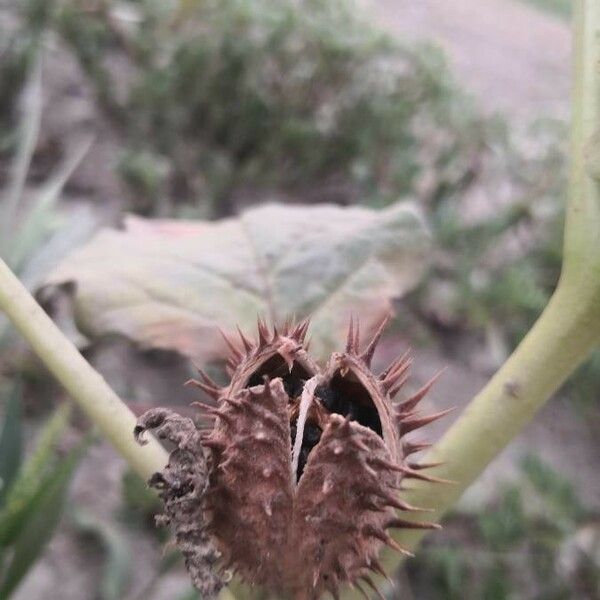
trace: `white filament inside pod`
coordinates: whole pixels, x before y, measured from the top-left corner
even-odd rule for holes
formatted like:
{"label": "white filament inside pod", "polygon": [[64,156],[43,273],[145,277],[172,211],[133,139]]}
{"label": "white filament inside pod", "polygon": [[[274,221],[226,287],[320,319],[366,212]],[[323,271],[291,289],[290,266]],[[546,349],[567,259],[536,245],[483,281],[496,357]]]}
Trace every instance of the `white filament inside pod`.
{"label": "white filament inside pod", "polygon": [[314,398],[314,393],[320,379],[315,375],[305,383],[301,397],[300,403],[299,414],[296,426],[296,435],[293,446],[292,459],[292,479],[295,480],[295,475],[297,472],[302,444],[305,424],[310,406]]}

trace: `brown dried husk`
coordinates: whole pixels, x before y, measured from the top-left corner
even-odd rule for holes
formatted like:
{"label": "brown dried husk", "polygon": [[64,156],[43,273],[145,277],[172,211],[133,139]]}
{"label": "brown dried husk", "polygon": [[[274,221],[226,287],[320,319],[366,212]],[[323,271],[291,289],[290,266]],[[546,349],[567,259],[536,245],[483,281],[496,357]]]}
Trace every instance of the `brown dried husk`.
{"label": "brown dried husk", "polygon": [[[313,600],[328,590],[336,599],[341,585],[372,585],[371,572],[385,574],[377,558],[384,544],[408,555],[389,535],[390,528],[434,528],[438,525],[401,519],[396,512],[420,510],[403,501],[398,493],[405,477],[437,481],[421,472],[427,465],[412,464],[407,457],[427,446],[402,439],[406,434],[444,415],[447,411],[424,417],[415,412],[435,378],[402,403],[394,404],[392,399],[408,378],[411,358],[405,353],[377,377],[370,371],[373,354],[387,322],[383,323],[366,348],[360,351],[359,331],[351,319],[345,352],[334,353],[323,370],[309,358],[306,341],[308,320],[271,330],[259,319],[257,341],[251,340],[240,332],[240,346],[227,339],[232,353],[227,365],[232,378],[229,385],[221,389],[201,370],[202,381],[190,381],[209,395],[215,403],[196,403],[206,417],[214,419],[212,427],[201,432],[192,421],[160,408],[141,416],[135,435],[152,428],[175,444],[168,467],[149,482],[161,489],[167,523],[173,524],[177,543],[182,549],[194,583],[205,597],[215,597],[223,582],[217,573],[234,572],[249,585],[259,585],[285,597]],[[302,428],[305,436],[296,441]]]}

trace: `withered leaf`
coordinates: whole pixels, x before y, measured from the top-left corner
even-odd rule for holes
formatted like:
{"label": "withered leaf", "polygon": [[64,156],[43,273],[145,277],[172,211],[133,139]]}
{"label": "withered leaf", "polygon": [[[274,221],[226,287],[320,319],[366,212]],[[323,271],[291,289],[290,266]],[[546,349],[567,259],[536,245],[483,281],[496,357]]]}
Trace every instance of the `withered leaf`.
{"label": "withered leaf", "polygon": [[224,357],[226,349],[215,326],[236,323],[247,330],[260,314],[276,322],[290,315],[312,315],[313,354],[325,357],[340,340],[351,307],[367,333],[390,311],[391,300],[403,295],[417,284],[428,263],[430,243],[424,223],[412,203],[398,203],[384,210],[327,205],[308,206],[268,204],[246,211],[239,217],[215,221],[155,221],[129,216],[122,230],[106,229],[65,260],[47,277],[46,286],[75,282],[75,309],[79,328],[92,337],[119,332],[148,348],[172,349],[202,361]]}

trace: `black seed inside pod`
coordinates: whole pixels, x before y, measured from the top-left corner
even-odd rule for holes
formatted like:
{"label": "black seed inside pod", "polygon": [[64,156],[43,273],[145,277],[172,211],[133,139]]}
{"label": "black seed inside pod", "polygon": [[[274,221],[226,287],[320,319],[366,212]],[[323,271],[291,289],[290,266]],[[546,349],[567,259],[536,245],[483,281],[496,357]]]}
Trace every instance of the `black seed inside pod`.
{"label": "black seed inside pod", "polygon": [[[296,475],[298,481],[305,468],[310,453],[318,443],[322,434],[322,430],[317,426],[310,423],[306,423],[304,428],[303,437]],[[297,431],[296,423],[291,426],[291,445],[293,447]]]}
{"label": "black seed inside pod", "polygon": [[342,409],[340,400],[336,392],[332,389],[326,386],[318,386],[315,390],[315,396],[317,396],[325,408],[327,408],[330,412],[334,412],[338,414],[342,414],[341,409]]}
{"label": "black seed inside pod", "polygon": [[259,386],[263,384],[263,377],[266,375],[272,380],[276,378],[281,378],[286,392],[291,400],[299,397],[302,393],[306,380],[310,378],[310,374],[298,363],[294,362],[291,369],[282,357],[277,354],[265,362],[248,380],[247,387]]}
{"label": "black seed inside pod", "polygon": [[333,413],[339,414],[345,417],[347,416],[374,431],[381,436],[382,430],[380,419],[376,409],[364,388],[360,387],[353,383],[349,385],[341,378],[335,377],[329,386],[318,386],[315,390],[315,394],[326,409]]}
{"label": "black seed inside pod", "polygon": [[298,398],[302,393],[306,380],[296,376],[290,373],[289,375],[282,378],[284,388],[286,393],[290,399]]}

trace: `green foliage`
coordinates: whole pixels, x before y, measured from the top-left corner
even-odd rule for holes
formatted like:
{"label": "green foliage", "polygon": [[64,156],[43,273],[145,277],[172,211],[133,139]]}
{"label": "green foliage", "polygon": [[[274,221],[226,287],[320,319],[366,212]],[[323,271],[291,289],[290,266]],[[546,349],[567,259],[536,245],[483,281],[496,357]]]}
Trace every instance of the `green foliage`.
{"label": "green foliage", "polygon": [[21,387],[18,383],[11,392],[5,395],[9,396],[5,408],[3,425],[0,434],[0,506],[3,501],[5,495],[17,476],[19,468],[21,464],[23,448],[21,393]]}
{"label": "green foliage", "polygon": [[521,539],[525,528],[525,515],[523,510],[521,493],[518,488],[514,487],[506,490],[493,510],[482,514],[479,520],[479,525],[483,538],[490,548],[497,551],[502,551],[508,549]]}
{"label": "green foliage", "polygon": [[200,597],[198,592],[195,590],[190,590],[187,592],[185,592],[178,597],[177,600],[199,600]]}
{"label": "green foliage", "polygon": [[[21,276],[27,276],[28,266],[42,254],[47,263],[49,253],[56,260],[56,250],[51,252],[48,243],[54,234],[62,233],[67,225],[73,227],[75,220],[65,224],[65,219],[61,219],[57,208],[64,186],[87,152],[91,144],[91,139],[86,139],[39,185],[32,191],[27,189],[29,172],[38,141],[42,109],[42,71],[41,60],[36,53],[35,59],[27,75],[23,92],[24,96],[17,126],[12,128],[19,138],[15,151],[10,158],[10,176],[5,188],[0,189],[2,202],[0,206],[0,254],[10,267]],[[83,227],[84,234],[88,232],[89,227]]]}
{"label": "green foliage", "polygon": [[[496,202],[497,210],[487,210],[483,216],[476,220],[466,218],[469,212],[461,195],[444,194],[428,207],[430,220],[439,248],[438,259],[425,284],[413,300],[417,312],[436,325],[436,330],[486,332],[490,338],[500,337],[501,353],[505,353],[520,342],[545,307],[558,282],[562,259],[562,232],[567,179],[566,127],[564,123],[547,119],[534,122],[526,132],[525,140],[515,133],[509,134],[505,124],[496,121],[496,129],[487,137],[495,163],[491,183],[486,181],[491,173],[484,173],[479,183],[491,203],[495,201],[496,189],[501,182],[511,182],[510,202]],[[568,382],[566,390],[583,416],[595,427],[598,423],[597,390],[600,379],[600,351],[596,351]]]}
{"label": "green foliage", "polygon": [[[454,514],[447,520],[446,529],[449,540],[443,541],[443,534],[429,543],[407,566],[408,581],[416,597],[439,598],[465,598],[465,590],[469,590],[468,597],[477,600],[501,600],[516,598],[524,600],[594,598],[587,591],[600,583],[600,565],[585,564],[588,588],[582,587],[580,579],[559,566],[569,546],[588,521],[589,516],[568,482],[537,457],[530,455],[522,459],[520,480],[501,489],[499,498],[476,514]],[[460,542],[452,538],[460,533]]]}
{"label": "green foliage", "polygon": [[598,411],[598,404],[597,400],[598,388],[598,383],[600,380],[600,349],[596,349],[591,355],[590,359],[579,368],[572,378],[569,387],[570,393],[581,413],[595,428],[600,422],[600,415]]}
{"label": "green foliage", "polygon": [[532,5],[550,13],[556,15],[565,19],[569,19],[572,13],[572,0],[522,0]]}
{"label": "green foliage", "polygon": [[[11,473],[4,493],[0,500],[0,598],[9,598],[42,553],[58,525],[65,503],[69,484],[75,469],[87,445],[87,439],[63,456],[58,455],[57,443],[67,423],[69,412],[65,406],[58,410],[43,429],[33,453],[24,464],[20,464],[20,439],[11,428],[18,432],[20,428],[20,417],[12,404],[17,401],[21,403],[22,399],[19,394],[6,408],[0,448],[14,453],[11,457],[13,463],[10,468]],[[2,455],[6,465],[8,456]]]}
{"label": "green foliage", "polygon": [[469,573],[469,568],[467,562],[461,552],[451,548],[438,547],[425,550],[418,556],[421,556],[410,564],[411,583],[418,591],[418,597],[431,598],[446,598],[450,600],[461,600],[464,596],[464,583]]}
{"label": "green foliage", "polygon": [[0,516],[0,545],[4,546],[13,543],[18,532],[29,515],[33,505],[32,501],[39,492],[41,481],[50,479],[53,466],[53,460],[56,456],[56,446],[66,426],[68,419],[68,410],[64,407],[56,412],[41,432],[37,445],[25,464],[20,466],[19,475],[7,491]]}
{"label": "green foliage", "polygon": [[74,518],[77,529],[82,533],[99,544],[105,556],[103,571],[97,593],[98,600],[119,600],[124,597],[132,566],[132,558],[130,548],[118,527],[109,522],[102,521],[86,510],[81,509],[75,512]]}
{"label": "green foliage", "polygon": [[[157,188],[174,203],[207,204],[220,214],[231,212],[234,192],[255,186],[282,189],[302,194],[314,189],[329,189],[335,199],[386,204],[412,192],[427,168],[435,172],[439,194],[469,178],[469,159],[481,145],[480,125],[451,81],[440,52],[427,45],[410,48],[394,43],[364,21],[349,1],[237,0],[182,1],[167,5],[147,0],[124,3],[138,21],[127,28],[118,27],[115,2],[97,2],[93,11],[72,0],[55,4],[52,23],[68,42],[93,83],[100,103],[124,134],[125,158],[120,170],[138,200],[135,207],[142,212],[156,210]],[[125,73],[112,71],[105,58],[117,52],[129,66]],[[425,132],[434,131],[440,143],[431,147],[424,158]]]}
{"label": "green foliage", "polygon": [[[10,175],[5,187],[0,188],[0,255],[23,280],[28,287],[33,287],[48,269],[73,247],[90,235],[97,222],[86,211],[67,216],[59,210],[58,206],[65,185],[91,146],[92,140],[88,138],[80,142],[42,182],[32,186],[29,181],[30,170],[38,141],[42,109],[42,65],[37,49],[30,70],[24,76],[25,82],[18,124],[10,129],[19,139],[8,158]],[[8,324],[4,316],[0,314],[0,350],[10,347]],[[3,80],[0,72],[0,89]]]}
{"label": "green foliage", "polygon": [[[422,309],[440,325],[447,328],[477,329],[496,326],[505,334],[507,347],[515,346],[544,308],[557,283],[561,264],[561,230],[563,219],[562,204],[566,186],[565,133],[563,124],[547,121],[537,123],[529,129],[527,144],[510,135],[499,122],[494,134],[488,137],[496,165],[493,173],[483,173],[479,184],[492,207],[478,207],[484,214],[474,220],[469,214],[465,199],[455,194],[444,195],[430,206],[430,218],[440,249],[440,256],[426,288],[417,300],[423,305]],[[501,181],[511,181],[511,201],[496,200],[497,188]],[[448,299],[440,306],[440,300],[431,301],[442,283]]]}
{"label": "green foliage", "polygon": [[[148,487],[147,483],[132,470],[128,469],[123,475],[122,482],[122,516],[128,523],[132,524],[145,525],[161,510],[161,504],[159,499],[155,492]],[[157,533],[162,530],[156,529]]]}
{"label": "green foliage", "polygon": [[150,206],[158,212],[164,197],[169,167],[167,161],[153,152],[146,150],[124,152],[118,166],[119,173],[124,181],[133,193],[133,209],[139,212],[146,212]]}
{"label": "green foliage", "polygon": [[17,100],[29,73],[37,59],[43,28],[47,20],[49,3],[42,0],[29,0],[18,4],[22,17],[16,31],[6,25],[5,20],[0,21],[0,158],[7,151],[14,149],[19,140],[18,132],[12,127],[16,114]]}
{"label": "green foliage", "polygon": [[522,470],[536,493],[544,498],[547,511],[546,518],[553,521],[558,526],[562,526],[561,521],[566,520],[565,529],[585,517],[585,511],[575,494],[573,487],[565,480],[538,458],[533,455],[527,455],[522,462]]}

